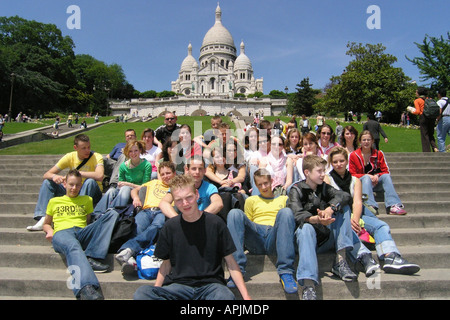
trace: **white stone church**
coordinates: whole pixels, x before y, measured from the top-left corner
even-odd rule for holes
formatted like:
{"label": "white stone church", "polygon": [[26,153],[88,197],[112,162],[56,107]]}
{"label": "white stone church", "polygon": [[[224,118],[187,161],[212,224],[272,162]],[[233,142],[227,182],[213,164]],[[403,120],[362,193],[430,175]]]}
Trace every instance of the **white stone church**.
{"label": "white stone church", "polygon": [[245,46],[243,41],[240,45],[240,53],[237,57],[237,51],[232,36],[222,23],[222,11],[218,4],[215,14],[215,24],[209,30],[204,37],[200,52],[199,62],[192,56],[192,45],[189,44],[187,57],[182,61],[178,79],[172,82],[172,91],[183,94],[186,96],[192,95],[197,96],[215,95],[216,96],[233,97],[235,93],[239,93],[247,95],[257,92],[263,92],[263,79],[255,79],[251,62],[245,53]]}
{"label": "white stone church", "polygon": [[[128,114],[129,115],[157,117],[166,111],[176,111],[178,115],[201,115],[230,114],[247,116],[256,114],[269,115],[276,115],[286,108],[286,99],[250,98],[246,96],[259,92],[263,93],[263,79],[255,79],[251,61],[245,53],[245,43],[241,42],[238,56],[233,37],[222,23],[222,11],[218,3],[215,13],[215,23],[204,36],[198,61],[194,58],[192,46],[189,42],[186,58],[182,61],[177,80],[171,82],[171,90],[178,95],[170,98],[140,99],[134,99],[124,102],[110,102],[110,108],[112,115]],[[235,98],[236,93],[243,94],[248,98]]]}

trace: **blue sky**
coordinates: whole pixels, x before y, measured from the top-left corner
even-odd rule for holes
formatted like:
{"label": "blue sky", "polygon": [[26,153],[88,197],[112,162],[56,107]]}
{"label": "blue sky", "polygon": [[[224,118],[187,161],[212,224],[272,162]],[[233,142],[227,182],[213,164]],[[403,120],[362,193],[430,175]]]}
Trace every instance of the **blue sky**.
{"label": "blue sky", "polygon": [[[444,0],[419,1],[415,0],[332,0],[221,0],[222,22],[232,35],[238,52],[241,39],[245,42],[246,54],[251,60],[256,78],[264,77],[264,94],[274,90],[283,90],[287,86],[291,93],[302,79],[308,77],[314,88],[322,88],[328,83],[331,76],[340,74],[351,59],[345,54],[347,42],[380,43],[387,47],[386,52],[397,57],[396,67],[401,67],[407,76],[421,84],[419,70],[404,57],[422,56],[414,42],[421,43],[426,34],[437,37],[446,34],[450,29],[449,17],[450,1]],[[108,64],[116,63],[122,66],[128,80],[139,91],[153,90],[158,91],[171,90],[170,82],[176,80],[182,61],[187,55],[187,45],[192,42],[194,57],[198,60],[199,52],[204,36],[214,23],[217,0],[28,0],[0,0],[0,17],[17,15],[26,19],[54,24],[75,41],[75,54],[88,54]],[[77,5],[81,10],[81,29],[69,29],[66,22],[71,15],[66,12],[69,5]],[[380,29],[368,29],[366,22],[373,14],[366,11],[371,4],[380,7]]]}

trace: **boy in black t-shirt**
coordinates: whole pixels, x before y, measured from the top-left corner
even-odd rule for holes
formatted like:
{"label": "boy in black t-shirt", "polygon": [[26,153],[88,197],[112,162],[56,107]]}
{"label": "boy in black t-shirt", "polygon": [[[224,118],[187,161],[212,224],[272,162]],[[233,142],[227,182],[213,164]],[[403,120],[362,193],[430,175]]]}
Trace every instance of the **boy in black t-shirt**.
{"label": "boy in black t-shirt", "polygon": [[206,212],[199,211],[197,203],[198,195],[192,176],[180,175],[172,179],[170,186],[175,204],[182,214],[167,220],[160,233],[155,251],[155,256],[163,260],[154,286],[142,286],[134,293],[134,299],[138,300],[145,299],[157,300],[164,299],[201,300],[228,300],[236,298],[230,289],[225,285],[224,274],[222,267],[222,259],[224,258],[232,278],[244,299],[250,299],[240,270],[231,253],[236,250],[226,225],[220,217]]}

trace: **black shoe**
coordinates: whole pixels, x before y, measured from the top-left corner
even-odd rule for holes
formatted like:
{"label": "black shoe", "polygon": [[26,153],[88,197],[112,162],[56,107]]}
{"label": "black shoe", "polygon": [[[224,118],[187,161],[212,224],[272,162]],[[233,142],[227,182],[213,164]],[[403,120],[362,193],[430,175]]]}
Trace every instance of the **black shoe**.
{"label": "black shoe", "polygon": [[310,286],[305,286],[302,292],[302,300],[317,300],[316,292],[315,288]]}
{"label": "black shoe", "polygon": [[110,271],[109,270],[109,266],[98,261],[92,258],[89,257],[87,258],[94,272],[98,273],[102,273]]}
{"label": "black shoe", "polygon": [[100,288],[98,288],[98,289],[91,285],[86,285],[80,290],[79,295],[77,298],[79,300],[104,300],[104,297],[102,293]]}
{"label": "black shoe", "polygon": [[384,257],[382,269],[387,273],[401,274],[410,275],[416,273],[420,270],[420,266],[416,264],[410,263],[405,259],[400,256],[399,254],[395,253],[390,253]]}
{"label": "black shoe", "polygon": [[357,262],[356,267],[357,270],[365,273],[366,277],[369,277],[373,275],[380,267],[375,261],[372,257],[372,255],[368,253],[366,253],[359,257]]}
{"label": "black shoe", "polygon": [[355,281],[357,280],[357,276],[350,268],[345,260],[342,260],[334,265],[333,265],[332,269],[332,273],[340,278],[344,281],[349,282]]}

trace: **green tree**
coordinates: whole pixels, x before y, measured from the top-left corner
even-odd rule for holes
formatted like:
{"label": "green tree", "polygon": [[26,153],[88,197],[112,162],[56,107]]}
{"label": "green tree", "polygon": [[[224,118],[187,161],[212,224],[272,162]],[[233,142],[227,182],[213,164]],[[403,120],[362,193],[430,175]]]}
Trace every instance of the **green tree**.
{"label": "green tree", "polygon": [[74,83],[73,64],[74,54],[73,50],[74,44],[70,37],[64,37],[59,29],[54,24],[45,24],[34,21],[29,21],[19,17],[0,17],[0,67],[0,110],[5,113],[9,105],[9,95],[11,84],[11,74],[14,73],[14,89],[12,114],[22,111],[28,114],[36,114],[58,109],[61,105],[66,103],[66,92]]}
{"label": "green tree", "polygon": [[284,99],[288,96],[287,95],[285,92],[278,90],[273,90],[269,92],[269,94],[270,98],[275,99]]}
{"label": "green tree", "polygon": [[296,91],[294,95],[292,95],[291,103],[292,113],[298,115],[304,114],[307,116],[313,115],[314,111],[313,107],[317,102],[316,96],[321,90],[313,89],[308,77],[303,79],[300,83],[296,85]]}
{"label": "green tree", "polygon": [[347,46],[348,50],[346,54],[354,58],[349,63],[345,71],[339,76],[334,76],[330,79],[331,83],[326,92],[325,96],[318,105],[318,109],[323,111],[346,112],[350,111],[362,113],[364,112],[371,113],[377,110],[381,110],[388,120],[393,121],[398,121],[401,113],[407,105],[411,104],[414,97],[415,86],[408,83],[411,79],[405,75],[402,69],[392,66],[398,60],[395,56],[385,53],[386,48],[381,44],[364,44],[348,43]]}
{"label": "green tree", "polygon": [[86,54],[76,55],[74,65],[75,75],[77,82],[75,89],[71,91],[69,97],[71,102],[70,107],[71,111],[88,111],[92,113],[106,114],[109,99],[128,99],[134,96],[134,87],[127,82],[121,66],[116,64],[109,65]]}
{"label": "green tree", "polygon": [[450,88],[450,32],[447,32],[447,37],[445,40],[443,36],[437,37],[431,37],[427,35],[425,37],[422,44],[415,43],[419,49],[423,56],[424,57],[416,57],[412,59],[405,57],[420,69],[421,76],[421,81],[427,81],[431,80],[431,86],[433,89],[442,88]]}

